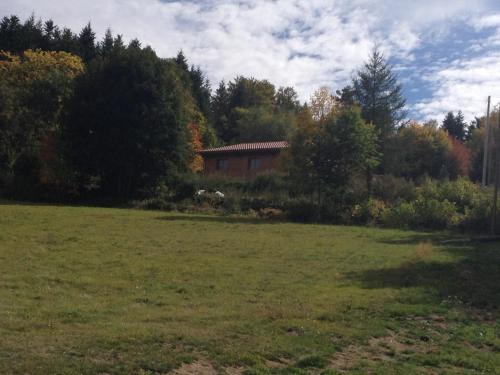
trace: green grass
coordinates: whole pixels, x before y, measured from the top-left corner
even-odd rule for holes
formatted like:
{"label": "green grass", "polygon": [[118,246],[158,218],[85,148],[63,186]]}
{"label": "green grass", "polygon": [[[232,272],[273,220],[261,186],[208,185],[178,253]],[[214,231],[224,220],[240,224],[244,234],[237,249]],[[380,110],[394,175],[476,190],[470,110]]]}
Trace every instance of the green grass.
{"label": "green grass", "polygon": [[183,366],[185,372],[201,364],[222,373],[269,374],[345,373],[406,374],[437,373],[495,373],[500,367],[500,245],[496,243],[441,243],[446,235],[369,228],[277,223],[247,219],[189,215],[136,210],[4,204],[0,208],[0,374],[162,374]]}

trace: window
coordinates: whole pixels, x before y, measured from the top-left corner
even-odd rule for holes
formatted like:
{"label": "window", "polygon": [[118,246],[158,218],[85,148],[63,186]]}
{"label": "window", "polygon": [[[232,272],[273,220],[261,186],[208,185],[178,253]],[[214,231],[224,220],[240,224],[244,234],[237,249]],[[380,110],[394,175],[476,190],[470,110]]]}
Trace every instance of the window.
{"label": "window", "polygon": [[249,158],[248,163],[248,169],[252,170],[259,169],[261,165],[261,160],[257,158]]}
{"label": "window", "polygon": [[216,162],[216,169],[219,170],[226,170],[228,167],[228,160],[226,159],[218,159]]}

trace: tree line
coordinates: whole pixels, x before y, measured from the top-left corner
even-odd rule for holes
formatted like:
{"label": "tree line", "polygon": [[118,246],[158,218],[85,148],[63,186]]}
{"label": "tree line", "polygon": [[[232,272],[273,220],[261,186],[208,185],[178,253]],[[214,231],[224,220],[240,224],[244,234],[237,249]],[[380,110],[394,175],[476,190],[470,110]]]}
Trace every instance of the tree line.
{"label": "tree line", "polygon": [[435,120],[422,124],[406,121],[405,100],[397,77],[380,51],[375,49],[349,85],[334,92],[325,86],[313,93],[308,103],[300,103],[294,87],[276,87],[270,81],[240,76],[228,82],[221,81],[214,90],[201,68],[189,64],[182,50],[173,58],[159,58],[152,48],[135,39],[128,43],[108,30],[102,40],[98,40],[89,23],[78,33],[57,26],[50,20],[43,22],[32,16],[23,22],[15,15],[0,21],[0,186],[2,195],[36,198],[46,196],[101,197],[123,201],[150,196],[161,186],[167,186],[175,196],[180,191],[185,177],[201,168],[197,152],[200,148],[239,142],[289,140],[291,147],[284,159],[284,168],[298,191],[317,197],[319,202],[326,197],[342,199],[353,175],[365,178],[368,195],[373,176],[385,174],[412,179],[428,176],[436,178],[478,177],[481,155],[482,119],[466,124],[462,114],[448,113],[440,128]]}

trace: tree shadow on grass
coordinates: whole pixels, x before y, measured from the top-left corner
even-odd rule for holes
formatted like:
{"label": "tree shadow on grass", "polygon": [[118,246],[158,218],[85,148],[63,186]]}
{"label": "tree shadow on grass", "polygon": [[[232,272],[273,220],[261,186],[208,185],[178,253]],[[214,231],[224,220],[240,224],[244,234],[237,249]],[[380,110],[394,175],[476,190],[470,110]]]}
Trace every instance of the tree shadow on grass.
{"label": "tree shadow on grass", "polygon": [[[445,238],[438,249],[452,254],[456,261],[446,262],[427,260],[427,254],[416,247],[415,254],[398,267],[390,268],[373,269],[347,274],[347,278],[361,283],[362,287],[370,289],[375,288],[399,288],[422,287],[440,298],[441,302],[448,301],[498,316],[500,309],[500,243],[496,242],[484,243],[469,241],[447,243]],[[419,236],[408,238],[406,244],[421,243],[426,237],[422,235],[420,243],[416,240]],[[401,244],[401,241],[396,241],[391,244]],[[436,238],[443,239],[439,234]]]}
{"label": "tree shadow on grass", "polygon": [[225,216],[209,215],[197,215],[193,214],[179,215],[171,214],[172,215],[161,216],[155,219],[160,220],[174,222],[194,222],[192,223],[201,222],[217,223],[232,224],[249,224],[258,225],[264,224],[269,225],[283,223],[282,221],[274,220],[267,220],[262,218],[240,217]]}

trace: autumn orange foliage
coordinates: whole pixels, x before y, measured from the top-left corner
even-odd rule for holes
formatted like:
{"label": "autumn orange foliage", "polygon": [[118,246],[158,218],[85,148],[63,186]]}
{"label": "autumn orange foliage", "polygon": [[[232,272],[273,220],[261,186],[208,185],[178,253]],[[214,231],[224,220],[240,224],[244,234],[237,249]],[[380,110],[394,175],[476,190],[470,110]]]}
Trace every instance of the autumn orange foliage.
{"label": "autumn orange foliage", "polygon": [[454,137],[449,137],[452,145],[451,151],[450,152],[452,156],[456,161],[459,173],[464,176],[468,176],[471,169],[471,158],[472,158],[470,149],[461,142]]}
{"label": "autumn orange foliage", "polygon": [[191,136],[191,147],[194,152],[194,154],[189,164],[190,169],[194,172],[201,172],[203,169],[203,159],[199,153],[197,152],[204,148],[203,147],[200,130],[198,124],[194,123],[191,123],[187,126]]}

